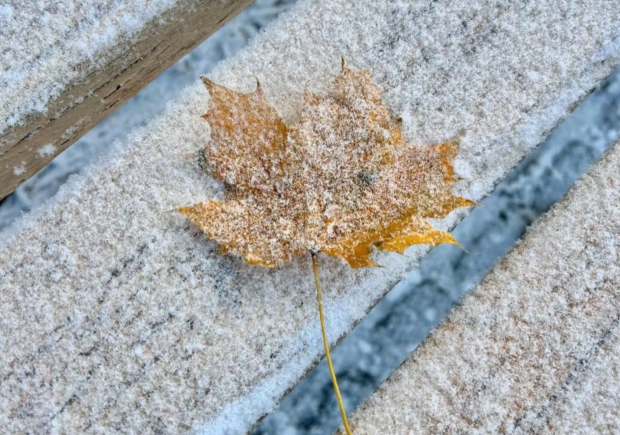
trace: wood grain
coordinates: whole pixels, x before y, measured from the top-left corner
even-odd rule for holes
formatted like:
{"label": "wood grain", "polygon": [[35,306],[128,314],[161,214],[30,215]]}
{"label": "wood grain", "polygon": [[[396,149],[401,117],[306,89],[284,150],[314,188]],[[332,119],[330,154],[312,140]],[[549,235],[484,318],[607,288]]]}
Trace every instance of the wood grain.
{"label": "wood grain", "polygon": [[[54,100],[49,104],[45,113],[32,114],[25,123],[8,129],[0,134],[0,199],[10,194],[22,183],[46,165],[57,155],[69,147],[103,119],[108,116],[158,75],[208,37],[252,2],[252,0],[180,0],[177,5],[146,26],[138,37],[121,50],[101,68],[69,86]],[[54,153],[46,154],[38,151],[48,144],[53,145]]]}

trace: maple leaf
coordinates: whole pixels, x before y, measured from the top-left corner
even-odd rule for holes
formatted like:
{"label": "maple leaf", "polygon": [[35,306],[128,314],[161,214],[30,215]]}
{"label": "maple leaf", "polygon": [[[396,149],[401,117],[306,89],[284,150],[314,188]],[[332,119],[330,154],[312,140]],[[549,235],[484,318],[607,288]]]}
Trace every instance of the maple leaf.
{"label": "maple leaf", "polygon": [[442,218],[456,208],[476,205],[473,201],[453,195],[452,188],[456,180],[453,163],[458,147],[458,140],[432,146],[411,145],[404,141],[399,122],[391,117],[382,102],[380,90],[373,82],[368,71],[357,72],[344,66],[329,95],[318,95],[306,90],[299,122],[288,127],[268,101],[260,85],[251,93],[237,92],[203,78],[212,100],[204,117],[210,125],[212,139],[202,151],[210,174],[226,185],[225,201],[208,200],[179,210],[209,236],[219,242],[223,251],[240,255],[250,264],[270,267],[279,266],[302,252],[322,252],[342,259],[355,268],[376,265],[370,258],[373,247],[401,253],[412,244],[458,243],[451,234],[433,228],[424,218]]}
{"label": "maple leaf", "polygon": [[400,123],[391,117],[381,101],[381,93],[367,71],[356,72],[346,67],[343,60],[342,70],[329,95],[321,96],[306,90],[299,123],[288,127],[267,100],[259,83],[255,92],[243,93],[234,91],[204,78],[212,102],[204,118],[209,122],[212,139],[202,151],[201,162],[211,175],[226,184],[225,201],[208,200],[179,210],[209,236],[219,242],[223,251],[240,255],[250,264],[271,267],[277,266],[304,252],[311,252],[323,342],[328,365],[346,433],[351,434],[331,357],[326,332],[318,268],[317,252],[321,252],[342,259],[355,268],[376,265],[370,258],[373,248],[403,253],[408,246],[418,244],[458,243],[449,233],[433,228],[424,218],[442,218],[456,208],[475,205],[473,201],[453,195],[451,191],[456,179],[453,163],[458,147],[457,140],[434,146],[418,146],[405,143],[400,130]]}

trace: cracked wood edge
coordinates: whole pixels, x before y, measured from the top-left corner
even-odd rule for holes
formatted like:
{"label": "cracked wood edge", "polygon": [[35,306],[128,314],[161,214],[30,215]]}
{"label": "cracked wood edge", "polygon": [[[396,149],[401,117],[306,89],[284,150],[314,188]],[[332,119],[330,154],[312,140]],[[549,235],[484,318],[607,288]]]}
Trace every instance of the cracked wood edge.
{"label": "cracked wood edge", "polygon": [[[167,68],[195,47],[250,4],[254,0],[180,0],[176,6],[145,26],[138,37],[129,42],[120,54],[110,59],[100,68],[68,86],[60,95],[49,103],[46,112],[29,115],[23,124],[12,127],[0,133],[0,200],[10,194],[22,183],[32,176],[114,111]],[[38,151],[49,143],[56,148],[52,155],[43,155]],[[15,167],[22,167],[21,171],[14,171]]]}

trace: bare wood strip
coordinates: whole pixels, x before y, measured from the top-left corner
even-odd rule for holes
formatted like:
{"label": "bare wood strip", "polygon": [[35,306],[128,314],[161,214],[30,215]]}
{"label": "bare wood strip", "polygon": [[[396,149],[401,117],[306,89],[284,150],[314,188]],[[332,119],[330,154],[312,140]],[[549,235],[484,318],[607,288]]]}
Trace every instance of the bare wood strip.
{"label": "bare wood strip", "polygon": [[0,133],[0,199],[14,191],[16,187],[29,178],[51,161],[54,157],[70,146],[102,120],[113,112],[158,75],[244,9],[253,0],[182,0],[173,8],[145,27],[139,37],[122,50],[121,54],[111,59],[101,68],[70,86],[57,98],[49,104],[45,113],[30,115],[23,125],[17,125]]}

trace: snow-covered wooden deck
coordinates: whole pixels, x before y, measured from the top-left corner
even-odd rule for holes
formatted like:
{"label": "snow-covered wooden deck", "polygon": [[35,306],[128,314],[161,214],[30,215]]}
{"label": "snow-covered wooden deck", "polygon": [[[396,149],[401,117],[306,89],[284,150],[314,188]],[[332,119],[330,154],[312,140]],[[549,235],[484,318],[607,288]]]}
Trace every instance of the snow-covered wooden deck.
{"label": "snow-covered wooden deck", "polygon": [[[218,254],[218,248],[171,209],[215,196],[220,188],[185,157],[205,145],[210,129],[200,117],[208,105],[208,95],[201,83],[194,84],[159,118],[129,135],[94,166],[69,182],[51,202],[21,219],[0,247],[0,354],[0,426],[11,432],[149,432],[246,433],[323,356],[308,258],[274,270],[264,270]],[[351,68],[367,68],[385,92],[384,101],[395,115],[403,117],[404,135],[411,142],[432,144],[466,131],[456,169],[466,180],[459,185],[458,194],[480,201],[592,89],[620,63],[620,19],[613,1],[593,0],[509,4],[485,1],[383,3],[375,0],[303,1],[238,55],[222,63],[210,77],[232,88],[250,90],[258,77],[268,96],[288,121],[295,119],[304,85],[318,91],[328,89],[344,55]],[[334,341],[348,332],[387,291],[418,263],[428,249],[416,246],[403,255],[380,253],[375,258],[384,268],[356,271],[325,258],[323,275],[329,335]],[[438,225],[449,229],[463,216],[464,211],[450,216]]]}
{"label": "snow-covered wooden deck", "polygon": [[21,183],[33,175],[136,93],[143,87],[242,10],[252,0],[161,0],[139,1],[100,0],[23,2],[10,0],[0,5],[0,62],[3,69],[0,78],[0,199],[8,195]]}
{"label": "snow-covered wooden deck", "polygon": [[524,239],[448,317],[374,395],[358,410],[352,422],[356,434],[504,433],[611,434],[620,432],[620,219],[620,142],[572,188],[570,192],[530,229]]}

